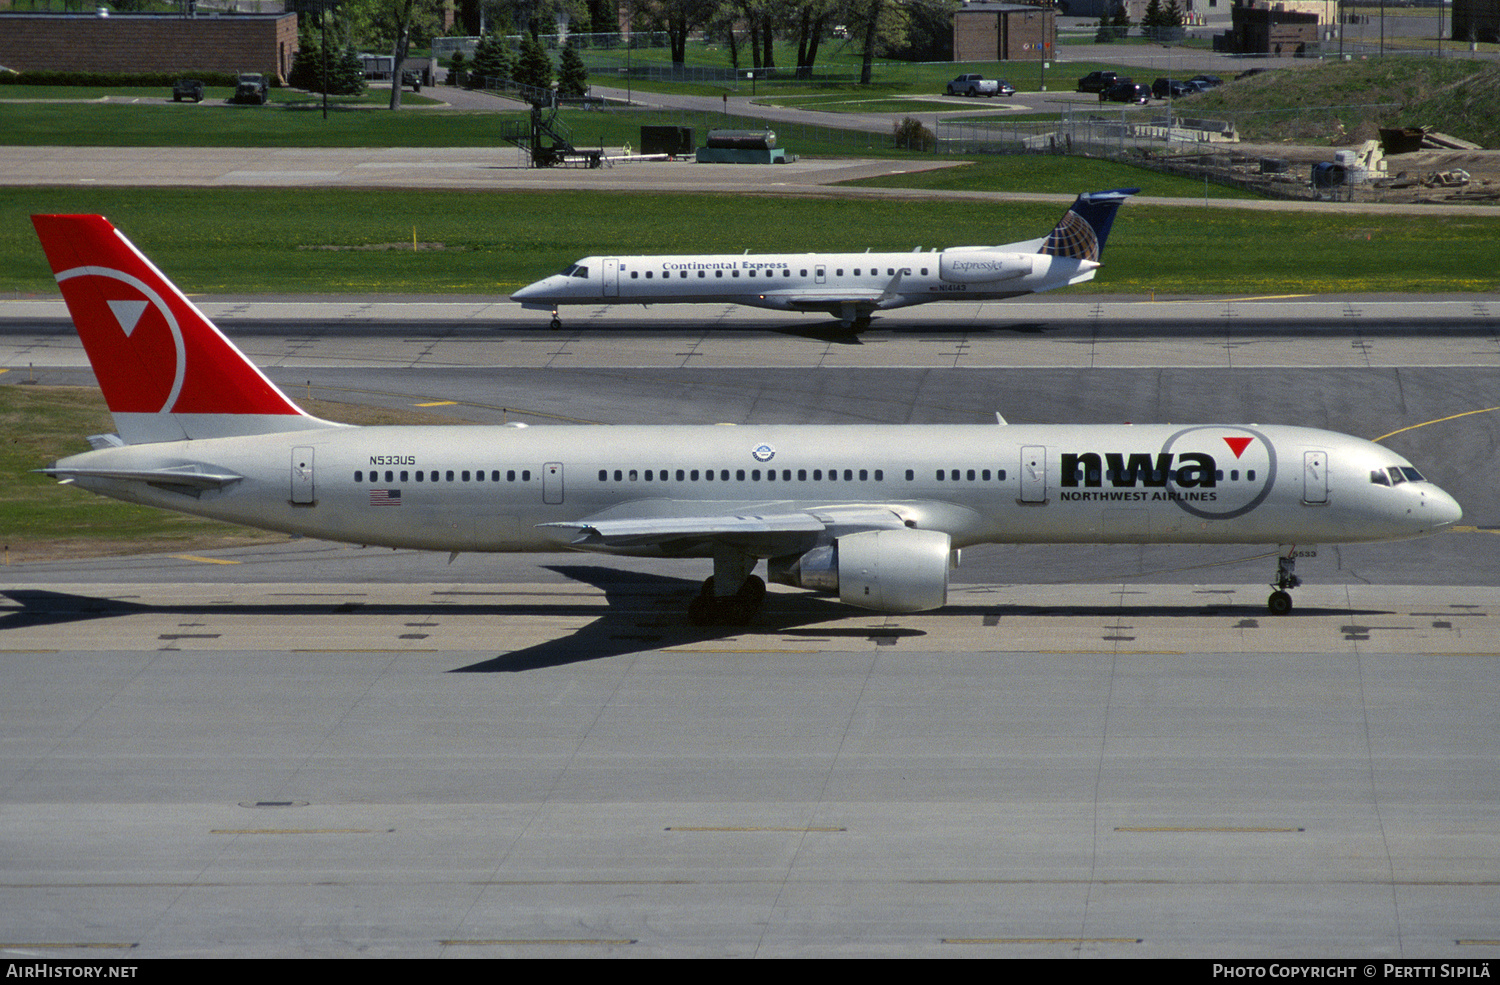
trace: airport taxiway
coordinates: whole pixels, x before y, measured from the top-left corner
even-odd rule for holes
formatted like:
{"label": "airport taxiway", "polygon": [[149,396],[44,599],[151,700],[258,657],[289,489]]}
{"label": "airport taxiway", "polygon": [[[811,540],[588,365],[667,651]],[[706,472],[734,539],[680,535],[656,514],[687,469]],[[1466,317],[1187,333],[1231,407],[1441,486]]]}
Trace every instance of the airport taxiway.
{"label": "airport taxiway", "polygon": [[[875,615],[779,587],[749,628],[692,630],[680,618],[703,565],[566,555],[457,557],[293,541],[231,550],[19,563],[0,569],[0,946],[8,959],[185,956],[975,956],[1497,958],[1500,743],[1492,696],[1500,650],[1495,367],[1500,355],[1492,297],[1451,299],[1196,300],[1185,306],[1096,299],[901,312],[854,339],[819,321],[735,310],[579,311],[558,334],[486,302],[391,305],[209,302],[227,332],[292,392],[484,421],[699,422],[874,421],[1241,419],[1292,421],[1388,439],[1465,503],[1465,529],[1420,541],[1330,549],[1302,565],[1295,613],[1274,619],[1263,608],[1272,562],[1261,549],[1011,547],[966,551],[947,610],[910,616]],[[33,301],[0,304],[0,382],[87,383],[76,341]]]}

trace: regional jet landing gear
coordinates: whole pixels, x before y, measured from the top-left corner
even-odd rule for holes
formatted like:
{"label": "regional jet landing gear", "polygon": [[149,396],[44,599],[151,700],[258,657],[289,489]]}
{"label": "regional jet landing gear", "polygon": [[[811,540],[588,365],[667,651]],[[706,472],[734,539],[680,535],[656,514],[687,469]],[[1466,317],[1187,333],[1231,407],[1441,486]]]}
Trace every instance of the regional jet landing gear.
{"label": "regional jet landing gear", "polygon": [[552,316],[550,324],[550,329],[553,331],[557,331],[561,329],[562,325],[558,308],[554,307],[552,311]]}
{"label": "regional jet landing gear", "polygon": [[1278,569],[1277,578],[1273,585],[1276,590],[1268,598],[1268,609],[1272,615],[1286,615],[1292,610],[1292,601],[1289,591],[1301,585],[1301,579],[1294,574],[1296,551],[1292,549],[1278,558]]}
{"label": "regional jet landing gear", "polygon": [[726,552],[714,555],[715,574],[706,579],[699,594],[689,606],[688,615],[691,623],[698,626],[721,625],[742,625],[749,622],[759,611],[766,595],[766,585],[763,579],[751,573],[758,560],[736,552]]}

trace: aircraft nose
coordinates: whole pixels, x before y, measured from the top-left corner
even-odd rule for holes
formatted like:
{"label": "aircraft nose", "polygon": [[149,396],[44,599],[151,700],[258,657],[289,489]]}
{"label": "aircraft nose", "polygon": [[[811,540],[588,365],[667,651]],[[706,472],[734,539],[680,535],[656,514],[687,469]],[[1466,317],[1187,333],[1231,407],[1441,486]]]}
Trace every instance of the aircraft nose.
{"label": "aircraft nose", "polygon": [[1438,530],[1452,526],[1462,519],[1463,514],[1462,507],[1449,493],[1434,486],[1426,500],[1425,506],[1433,529]]}
{"label": "aircraft nose", "polygon": [[525,300],[536,297],[541,293],[545,280],[532,283],[514,292],[510,296],[511,300]]}

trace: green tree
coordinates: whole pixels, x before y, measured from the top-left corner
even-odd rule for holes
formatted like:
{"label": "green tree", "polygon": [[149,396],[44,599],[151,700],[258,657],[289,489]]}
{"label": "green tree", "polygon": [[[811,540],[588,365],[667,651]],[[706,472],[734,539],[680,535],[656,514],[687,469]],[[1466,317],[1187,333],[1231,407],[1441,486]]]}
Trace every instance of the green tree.
{"label": "green tree", "polygon": [[560,96],[575,97],[584,97],[588,92],[588,72],[570,37],[562,52],[560,58],[558,91]]}
{"label": "green tree", "polygon": [[331,41],[328,56],[328,72],[326,86],[323,74],[324,63],[321,39],[314,33],[310,39],[300,40],[288,81],[292,87],[314,92],[325,92],[330,95],[359,95],[367,89],[362,64],[352,47],[337,48]]}
{"label": "green tree", "polygon": [[515,67],[514,79],[518,84],[540,90],[550,90],[553,79],[553,66],[540,41],[534,36],[529,36],[522,43],[520,54]]}
{"label": "green tree", "polygon": [[509,80],[516,73],[509,49],[504,41],[492,33],[487,33],[477,42],[469,78],[469,87],[486,87],[488,79]]}

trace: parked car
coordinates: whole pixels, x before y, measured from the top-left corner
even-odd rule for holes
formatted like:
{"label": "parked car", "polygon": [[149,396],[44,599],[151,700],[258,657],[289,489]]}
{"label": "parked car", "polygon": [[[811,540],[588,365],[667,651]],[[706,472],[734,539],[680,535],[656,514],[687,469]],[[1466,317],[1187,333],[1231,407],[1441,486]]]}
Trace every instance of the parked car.
{"label": "parked car", "polygon": [[1201,74],[1187,80],[1191,83],[1197,83],[1202,82],[1209,88],[1215,88],[1223,85],[1223,80],[1215,75]]}
{"label": "parked car", "polygon": [[192,79],[182,79],[173,84],[173,101],[178,102],[187,99],[196,103],[202,101],[204,97],[204,85],[200,80]]}
{"label": "parked car", "polygon": [[1143,84],[1131,82],[1121,82],[1099,93],[1100,102],[1110,101],[1114,102],[1147,104],[1151,97],[1151,88]]}
{"label": "parked car", "polygon": [[242,73],[238,75],[236,90],[231,100],[235,103],[245,103],[262,105],[268,101],[268,85],[264,75],[257,73]]}
{"label": "parked car", "polygon": [[1163,78],[1157,78],[1152,85],[1152,97],[1160,99],[1176,98],[1199,91],[1196,87],[1182,80]]}
{"label": "parked car", "polygon": [[997,95],[1006,96],[1014,95],[1015,89],[1004,80],[989,80],[978,74],[963,74],[948,83],[946,89],[947,95],[980,96],[992,97]]}
{"label": "parked car", "polygon": [[1131,82],[1131,78],[1123,78],[1113,71],[1096,71],[1079,79],[1077,91],[1100,93],[1117,84]]}

